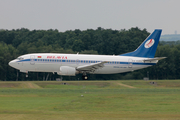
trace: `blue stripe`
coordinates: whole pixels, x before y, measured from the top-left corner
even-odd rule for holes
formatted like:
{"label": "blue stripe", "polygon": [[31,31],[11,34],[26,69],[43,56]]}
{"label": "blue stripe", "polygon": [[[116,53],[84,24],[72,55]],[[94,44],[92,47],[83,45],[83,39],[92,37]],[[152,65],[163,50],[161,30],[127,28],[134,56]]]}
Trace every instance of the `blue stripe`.
{"label": "blue stripe", "polygon": [[[61,62],[67,62],[68,60],[68,63],[76,63],[76,62],[81,63],[96,63],[101,61],[90,61],[90,62],[87,60],[77,60],[79,61],[74,60],[70,60],[70,62],[69,61],[69,60],[55,59],[33,59],[33,61],[30,59],[23,59],[25,60],[21,60],[17,62],[27,62],[27,61],[31,62],[29,61],[34,62],[32,61],[37,62],[47,62],[52,63],[56,62],[54,63]],[[134,65],[156,65],[156,63],[144,63],[130,62],[126,62],[112,61],[113,62],[105,63],[106,65],[111,64],[116,64],[114,65],[119,64],[128,64],[132,63]],[[37,61],[40,60],[42,61]],[[49,61],[50,60],[52,61]]]}
{"label": "blue stripe", "polygon": [[156,65],[156,63],[132,63],[135,65]]}

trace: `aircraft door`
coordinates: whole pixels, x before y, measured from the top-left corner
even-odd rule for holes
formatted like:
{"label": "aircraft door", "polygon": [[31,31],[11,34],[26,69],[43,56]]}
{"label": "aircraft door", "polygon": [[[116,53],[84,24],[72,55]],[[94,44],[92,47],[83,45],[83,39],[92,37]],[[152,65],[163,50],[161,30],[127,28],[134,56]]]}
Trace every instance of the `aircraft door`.
{"label": "aircraft door", "polygon": [[77,59],[76,62],[77,66],[78,64],[79,66],[80,60]]}
{"label": "aircraft door", "polygon": [[23,62],[21,58],[20,62],[18,62],[18,65],[23,66]]}
{"label": "aircraft door", "polygon": [[33,55],[34,56],[30,56],[30,64],[33,65],[35,64],[35,56]]}
{"label": "aircraft door", "polygon": [[133,66],[133,61],[134,60],[130,59],[128,61],[128,68],[132,68]]}

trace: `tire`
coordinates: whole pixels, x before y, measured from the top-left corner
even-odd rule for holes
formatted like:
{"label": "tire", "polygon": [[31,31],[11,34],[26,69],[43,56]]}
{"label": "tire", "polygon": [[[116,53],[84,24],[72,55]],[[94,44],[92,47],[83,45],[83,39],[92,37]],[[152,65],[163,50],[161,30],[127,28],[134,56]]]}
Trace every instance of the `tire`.
{"label": "tire", "polygon": [[83,75],[82,78],[84,80],[88,80],[88,76],[87,75]]}

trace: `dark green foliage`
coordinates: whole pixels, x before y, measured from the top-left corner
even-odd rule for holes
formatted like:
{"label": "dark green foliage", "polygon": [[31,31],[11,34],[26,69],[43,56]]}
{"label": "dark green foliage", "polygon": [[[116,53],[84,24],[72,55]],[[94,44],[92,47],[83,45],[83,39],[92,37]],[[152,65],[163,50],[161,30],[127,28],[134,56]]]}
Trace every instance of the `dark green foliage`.
{"label": "dark green foliage", "polygon": [[[117,55],[128,52],[134,51],[143,41],[149,34],[146,29],[141,30],[138,28],[132,28],[128,30],[122,29],[123,30],[118,30],[104,29],[99,26],[96,30],[90,29],[83,31],[77,29],[73,31],[60,32],[57,30],[33,30],[31,31],[25,28],[14,30],[1,30],[0,33],[0,80],[17,80],[17,73],[19,73],[18,80],[46,80],[48,73],[30,73],[29,78],[25,78],[25,73],[20,73],[16,70],[8,66],[8,62],[12,60],[21,55],[31,53],[75,53],[79,52],[81,54],[92,54]],[[149,75],[150,79],[176,79],[180,78],[180,62],[180,42],[177,41],[176,43],[170,42],[172,43],[161,42],[158,47],[156,54],[156,56],[161,57],[167,57],[167,59],[159,61],[159,63],[155,66],[137,71],[133,72],[120,74],[110,75],[90,75],[90,79],[108,80],[125,79],[141,79],[147,75],[147,70]],[[81,75],[77,75],[76,77],[63,77],[64,79],[69,80],[81,80]],[[49,73],[48,81],[49,80],[54,80],[60,76]]]}

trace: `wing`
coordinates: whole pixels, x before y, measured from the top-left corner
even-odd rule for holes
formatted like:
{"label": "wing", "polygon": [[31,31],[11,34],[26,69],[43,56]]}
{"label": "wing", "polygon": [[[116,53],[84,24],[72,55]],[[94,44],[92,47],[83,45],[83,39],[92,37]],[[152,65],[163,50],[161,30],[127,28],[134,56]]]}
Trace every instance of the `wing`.
{"label": "wing", "polygon": [[107,63],[107,61],[101,61],[103,62],[94,63],[82,66],[77,67],[76,69],[79,71],[86,71],[93,72],[97,69],[104,67],[104,63]]}

